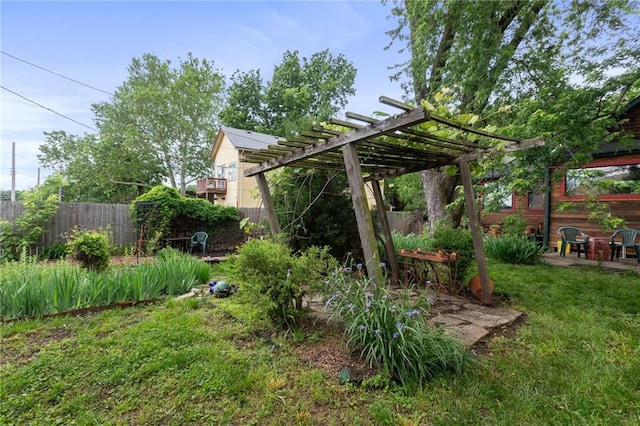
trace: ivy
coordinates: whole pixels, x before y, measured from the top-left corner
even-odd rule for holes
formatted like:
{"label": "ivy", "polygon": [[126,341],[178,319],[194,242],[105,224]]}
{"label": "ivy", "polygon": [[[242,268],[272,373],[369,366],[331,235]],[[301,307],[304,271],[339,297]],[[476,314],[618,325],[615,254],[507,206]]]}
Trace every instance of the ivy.
{"label": "ivy", "polygon": [[15,219],[13,224],[7,221],[0,221],[0,246],[2,250],[0,254],[0,260],[4,261],[20,259],[20,254],[35,244],[44,231],[44,227],[56,216],[59,204],[58,192],[60,187],[65,186],[65,183],[60,175],[55,174],[48,176],[43,184],[30,191],[23,192],[22,199],[24,209],[23,214]]}
{"label": "ivy", "polygon": [[212,227],[228,225],[233,222],[238,222],[240,218],[240,213],[238,209],[228,206],[215,205],[203,199],[182,197],[175,188],[159,185],[134,200],[130,208],[130,212],[133,222],[139,227],[141,222],[148,219],[140,216],[135,203],[146,202],[154,203],[153,223],[147,224],[162,235],[170,235],[176,220],[181,217],[192,219]]}

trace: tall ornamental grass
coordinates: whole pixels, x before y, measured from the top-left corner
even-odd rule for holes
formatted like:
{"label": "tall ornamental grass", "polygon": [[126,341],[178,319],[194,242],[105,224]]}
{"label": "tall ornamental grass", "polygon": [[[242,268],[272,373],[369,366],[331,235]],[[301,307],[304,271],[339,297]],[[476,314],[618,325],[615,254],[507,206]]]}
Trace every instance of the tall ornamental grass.
{"label": "tall ornamental grass", "polygon": [[36,263],[34,259],[25,259],[19,262],[4,263],[0,268],[0,318],[5,319],[39,316],[83,308],[103,306],[130,301],[135,302],[153,299],[163,295],[176,295],[185,293],[195,286],[208,283],[210,271],[209,265],[191,256],[171,250],[167,250],[160,253],[157,263],[145,263],[133,268],[115,268],[106,272],[98,272],[71,265],[68,261],[62,261],[48,265]]}
{"label": "tall ornamental grass", "polygon": [[505,234],[501,236],[486,238],[484,242],[485,253],[489,258],[503,262],[513,264],[533,264],[538,263],[545,249],[538,246],[536,241],[531,239],[524,235]]}
{"label": "tall ornamental grass", "polygon": [[362,357],[373,367],[380,369],[389,379],[411,387],[420,387],[435,376],[445,372],[461,373],[471,357],[461,342],[426,322],[431,302],[423,297],[411,305],[407,296],[394,300],[385,289],[374,286],[365,280],[355,279],[348,270],[338,272],[327,283],[327,292],[326,304],[331,311],[331,315],[344,323],[347,342],[353,348],[360,351]]}

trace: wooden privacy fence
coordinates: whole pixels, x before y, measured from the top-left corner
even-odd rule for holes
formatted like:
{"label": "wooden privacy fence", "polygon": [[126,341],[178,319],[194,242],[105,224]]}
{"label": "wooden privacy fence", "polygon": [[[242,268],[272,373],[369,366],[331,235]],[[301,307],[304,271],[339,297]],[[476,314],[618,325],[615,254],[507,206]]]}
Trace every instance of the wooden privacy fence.
{"label": "wooden privacy fence", "polygon": [[[38,241],[38,245],[45,246],[58,242],[66,242],[66,238],[76,227],[86,230],[109,229],[115,245],[122,246],[135,243],[136,232],[129,216],[130,204],[78,203],[60,203],[56,216],[45,228],[44,232]],[[0,219],[11,222],[23,213],[24,209],[22,203],[6,201],[1,201],[0,206]]]}
{"label": "wooden privacy fence", "polygon": [[[68,235],[77,227],[85,230],[110,229],[114,243],[120,247],[136,243],[136,231],[130,219],[130,204],[72,203],[60,203],[58,211],[53,221],[46,226],[45,231],[38,241],[38,246],[45,246],[58,242],[65,242]],[[387,212],[391,229],[405,234],[422,232],[422,223],[415,214],[404,212]],[[0,219],[11,222],[23,213],[24,208],[21,202],[0,201]],[[263,208],[240,208],[243,217],[249,217],[251,222],[258,224],[266,223],[266,216]],[[264,229],[254,229],[251,235],[263,235]]]}

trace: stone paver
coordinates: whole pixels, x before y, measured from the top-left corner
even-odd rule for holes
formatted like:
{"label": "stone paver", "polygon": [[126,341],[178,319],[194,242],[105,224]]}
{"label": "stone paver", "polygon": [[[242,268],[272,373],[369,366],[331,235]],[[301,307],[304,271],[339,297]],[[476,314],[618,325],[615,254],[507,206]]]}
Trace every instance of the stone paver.
{"label": "stone paver", "polygon": [[485,328],[475,324],[467,323],[463,324],[454,326],[448,326],[444,327],[444,331],[451,334],[456,336],[461,339],[463,343],[467,346],[471,346],[488,334],[490,332]]}
{"label": "stone paver", "polygon": [[467,322],[466,321],[444,314],[439,314],[428,320],[430,321],[429,322],[436,324],[443,325],[457,325],[464,324]]}
{"label": "stone paver", "polygon": [[454,313],[449,314],[451,317],[487,328],[491,328],[499,326],[506,324],[510,322],[509,318],[504,318],[500,316],[496,315],[487,314],[476,310],[465,309]]}
{"label": "stone paver", "polygon": [[[410,300],[414,300],[426,292],[426,296],[435,299],[430,312],[433,316],[428,322],[442,327],[445,332],[450,333],[460,338],[465,345],[471,346],[491,332],[492,328],[501,327],[514,321],[523,314],[514,309],[487,306],[471,302],[467,299],[443,293],[437,293],[430,289],[423,289],[418,291],[412,290],[409,295]],[[321,319],[327,319],[329,312],[322,299],[316,296],[303,301],[303,306],[308,306],[311,310],[313,315]],[[407,294],[406,289],[396,288],[388,290],[391,297],[403,297]]]}

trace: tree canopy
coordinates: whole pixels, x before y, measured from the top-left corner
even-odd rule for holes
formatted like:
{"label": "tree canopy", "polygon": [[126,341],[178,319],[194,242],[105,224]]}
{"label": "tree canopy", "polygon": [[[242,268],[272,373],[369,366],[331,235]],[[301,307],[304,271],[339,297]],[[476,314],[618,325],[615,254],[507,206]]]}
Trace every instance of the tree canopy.
{"label": "tree canopy", "polygon": [[[607,141],[608,117],[617,110],[637,87],[640,76],[640,38],[636,29],[638,9],[634,1],[606,2],[583,1],[569,2],[555,2],[536,0],[497,2],[450,0],[446,1],[424,1],[395,0],[382,2],[389,5],[399,25],[389,33],[391,45],[400,46],[400,51],[409,53],[409,61],[395,66],[396,73],[391,77],[402,82],[407,93],[416,103],[446,94],[446,104],[457,114],[473,113],[480,116],[476,126],[505,125],[504,115],[495,113],[510,110],[508,121],[517,136],[527,137],[544,136],[548,146],[527,152],[522,152],[518,170],[524,175],[525,166],[539,165],[543,168],[560,159],[565,160],[568,153],[583,161],[602,143]],[[421,173],[427,203],[430,226],[446,217],[445,206],[455,198],[456,179],[441,172],[431,170]],[[537,175],[530,170],[527,174],[530,178]],[[485,167],[496,167],[485,162]]]}
{"label": "tree canopy", "polygon": [[281,136],[299,129],[302,123],[307,123],[311,120],[326,120],[338,112],[346,105],[348,95],[355,95],[354,82],[357,69],[342,55],[335,56],[327,50],[313,53],[309,58],[301,57],[297,51],[288,51],[284,53],[282,63],[275,67],[272,79],[264,85],[260,70],[251,70],[247,72],[236,71],[231,78],[227,101],[220,117],[222,123],[229,126]]}
{"label": "tree canopy", "polygon": [[44,166],[62,172],[70,184],[64,199],[68,201],[101,201],[120,202],[129,201],[155,185],[167,182],[184,194],[187,184],[207,174],[211,167],[209,153],[219,125],[218,117],[223,104],[225,79],[210,60],[195,58],[190,54],[175,67],[168,61],[163,61],[150,53],[134,59],[128,68],[129,78],[116,90],[110,101],[93,105],[94,120],[99,134],[82,136],[70,135],[61,131],[45,132],[45,142],[40,148],[39,160]]}

